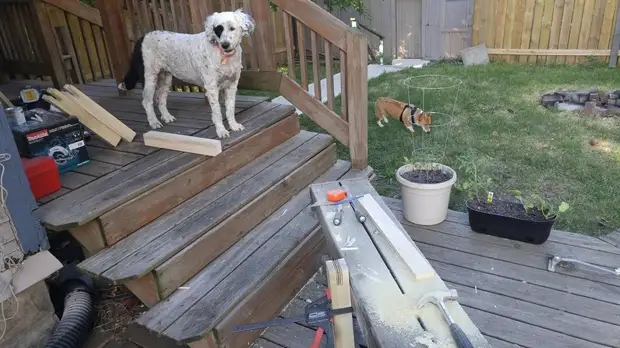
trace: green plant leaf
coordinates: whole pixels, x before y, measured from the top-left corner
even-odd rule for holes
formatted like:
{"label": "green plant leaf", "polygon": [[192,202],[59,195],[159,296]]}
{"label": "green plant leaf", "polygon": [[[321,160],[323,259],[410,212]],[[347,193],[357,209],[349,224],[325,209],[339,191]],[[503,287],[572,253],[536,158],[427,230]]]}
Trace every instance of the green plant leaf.
{"label": "green plant leaf", "polygon": [[560,213],[563,213],[567,211],[570,207],[568,203],[564,202],[562,202],[559,207],[558,210]]}

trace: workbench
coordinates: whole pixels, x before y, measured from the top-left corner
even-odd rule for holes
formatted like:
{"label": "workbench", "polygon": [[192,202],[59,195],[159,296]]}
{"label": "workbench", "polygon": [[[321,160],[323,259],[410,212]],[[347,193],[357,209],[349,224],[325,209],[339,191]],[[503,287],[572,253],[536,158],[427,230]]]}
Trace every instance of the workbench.
{"label": "workbench", "polygon": [[[366,208],[368,204],[361,204],[359,200],[343,205],[341,225],[336,226],[332,221],[338,210],[336,205],[318,206],[314,208],[327,240],[332,258],[343,258],[348,266],[353,304],[356,316],[369,347],[395,348],[410,347],[455,347],[449,328],[438,307],[431,304],[418,308],[418,301],[425,295],[434,291],[448,291],[446,285],[434,271],[415,244],[367,179],[363,178],[337,181],[313,185],[310,188],[314,203],[325,203],[328,190],[345,189],[351,198],[368,194],[382,211],[367,216],[364,223],[359,222],[355,214],[354,209],[368,215]],[[465,333],[476,348],[491,347],[457,301],[447,301],[446,305],[450,314]],[[394,227],[388,233],[379,229],[377,225]],[[377,214],[392,220],[375,222]],[[395,238],[405,242],[393,246]],[[397,251],[409,250],[407,255],[402,255]],[[366,195],[365,203],[369,201]]]}

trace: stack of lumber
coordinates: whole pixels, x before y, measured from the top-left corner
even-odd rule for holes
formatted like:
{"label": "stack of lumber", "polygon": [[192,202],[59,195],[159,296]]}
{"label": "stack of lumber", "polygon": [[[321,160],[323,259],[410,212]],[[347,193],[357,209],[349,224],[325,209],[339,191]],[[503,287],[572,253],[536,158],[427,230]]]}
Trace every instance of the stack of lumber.
{"label": "stack of lumber", "polygon": [[[98,135],[112,146],[116,147],[122,139],[132,143],[136,135],[134,131],[74,86],[66,84],[61,91],[50,87],[47,91],[50,95],[44,95],[43,99],[57,107],[66,113],[77,117],[81,123]],[[222,152],[221,140],[217,140],[155,131],[150,131],[144,134],[145,145],[160,148],[211,156],[215,156]]]}
{"label": "stack of lumber", "polygon": [[117,146],[121,139],[132,142],[136,135],[134,131],[119,120],[75,87],[71,85],[65,85],[62,91],[51,88],[46,91],[51,95],[44,95],[43,99],[57,107],[68,114],[75,116],[88,128],[97,134],[108,143],[113,146]]}

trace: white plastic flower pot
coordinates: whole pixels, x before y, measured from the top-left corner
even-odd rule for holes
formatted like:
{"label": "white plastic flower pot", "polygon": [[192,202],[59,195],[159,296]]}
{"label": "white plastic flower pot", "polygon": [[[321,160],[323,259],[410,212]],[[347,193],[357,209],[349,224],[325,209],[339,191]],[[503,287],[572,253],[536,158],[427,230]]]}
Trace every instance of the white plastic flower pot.
{"label": "white plastic flower pot", "polygon": [[396,173],[396,177],[401,186],[401,190],[403,209],[405,219],[415,224],[422,225],[435,225],[444,221],[447,217],[449,203],[452,187],[457,179],[457,174],[452,168],[438,163],[433,163],[432,168],[438,169],[452,174],[451,178],[447,181],[435,184],[422,184],[409,181],[404,178],[402,174],[410,171],[415,168],[414,164],[408,164],[399,168]]}

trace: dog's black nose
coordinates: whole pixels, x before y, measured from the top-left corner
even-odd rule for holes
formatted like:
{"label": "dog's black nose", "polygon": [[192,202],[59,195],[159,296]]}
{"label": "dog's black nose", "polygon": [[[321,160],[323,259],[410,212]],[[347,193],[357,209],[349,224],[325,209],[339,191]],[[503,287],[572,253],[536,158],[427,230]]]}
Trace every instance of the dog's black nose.
{"label": "dog's black nose", "polygon": [[221,47],[226,50],[227,49],[230,47],[230,43],[225,41],[221,42]]}

